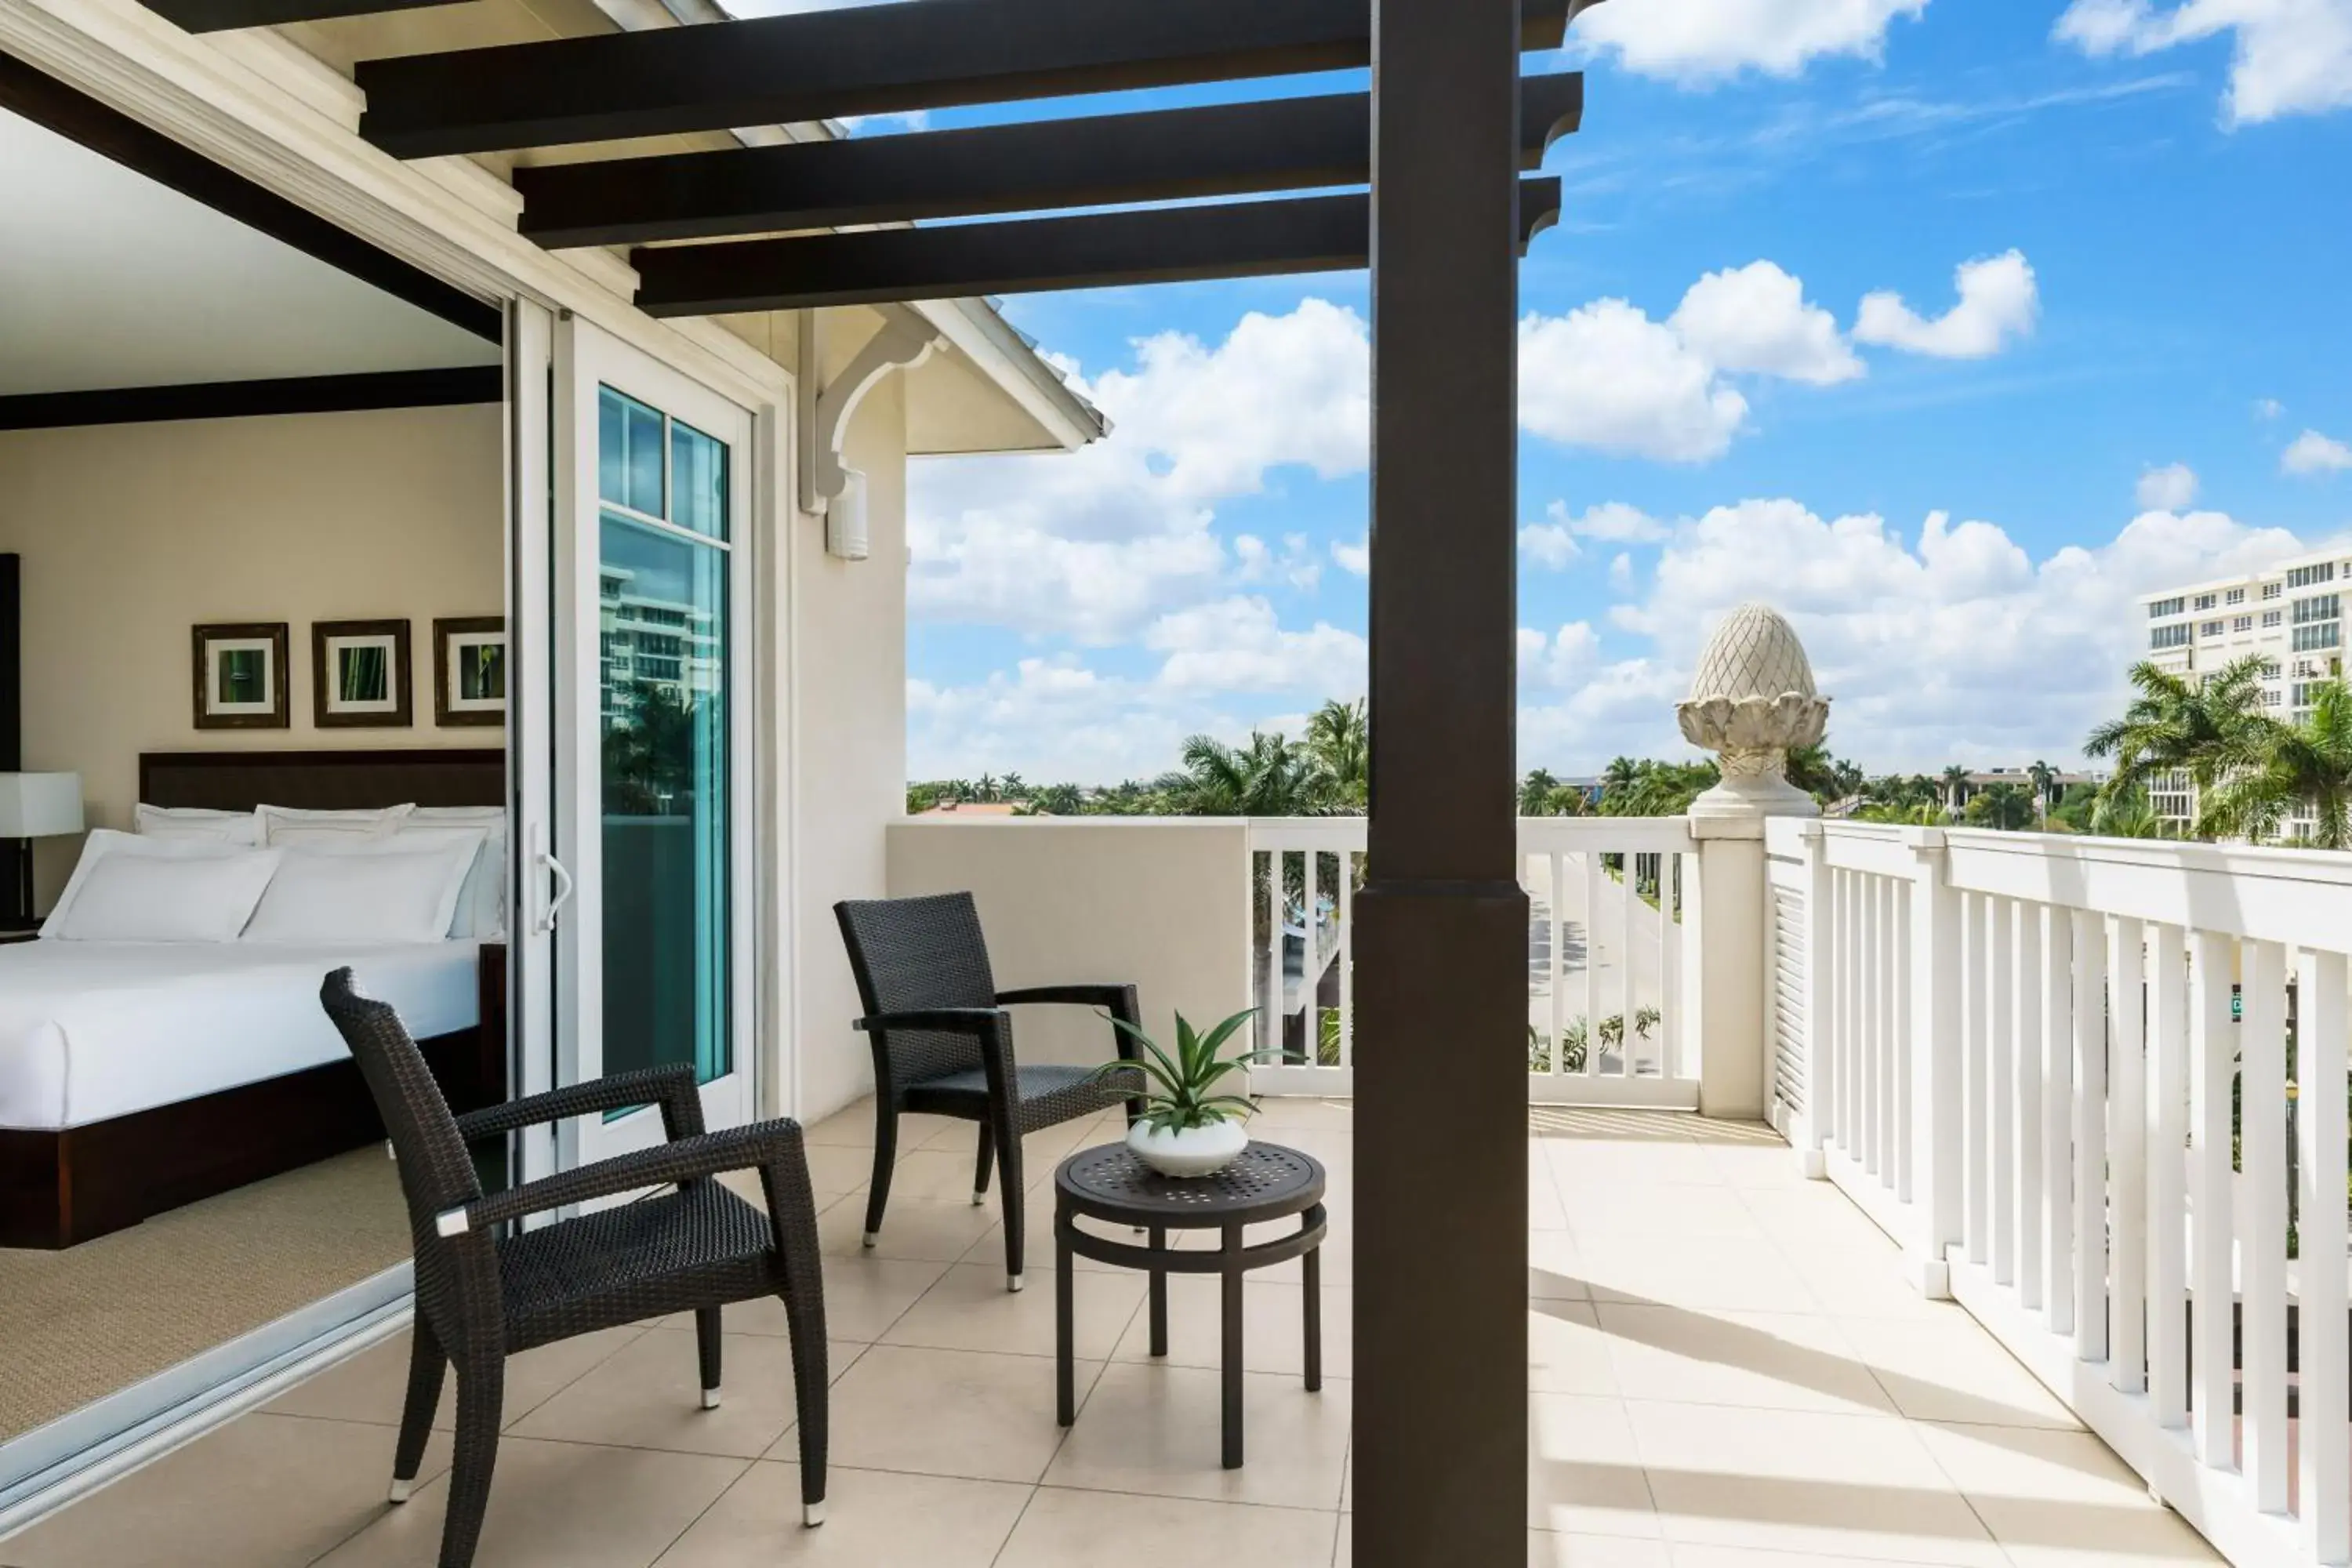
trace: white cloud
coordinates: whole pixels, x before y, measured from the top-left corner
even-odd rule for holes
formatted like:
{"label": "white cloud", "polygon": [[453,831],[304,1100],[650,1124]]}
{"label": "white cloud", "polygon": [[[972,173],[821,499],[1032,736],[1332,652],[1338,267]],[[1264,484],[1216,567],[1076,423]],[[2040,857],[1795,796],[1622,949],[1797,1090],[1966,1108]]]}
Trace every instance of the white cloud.
{"label": "white cloud", "polygon": [[1345,572],[1359,578],[1368,578],[1370,567],[1368,535],[1354,542],[1334,541],[1328,545],[1332,560]]}
{"label": "white cloud", "polygon": [[1191,694],[1104,675],[1067,657],[1024,659],[1013,672],[996,672],[972,684],[942,686],[916,679],[908,682],[908,777],[925,779],[1020,772],[1034,781],[1103,783],[1157,774],[1171,767],[1187,735],[1206,731],[1234,738],[1246,731]]}
{"label": "white cloud", "polygon": [[2185,464],[2176,462],[2163,467],[2151,467],[2142,473],[2136,487],[2136,499],[2143,510],[2179,511],[2192,505],[2199,492],[2199,477]]}
{"label": "white cloud", "polygon": [[2310,475],[2352,468],[2352,446],[2327,437],[2316,430],[2306,428],[2282,452],[2281,469],[2289,474]]}
{"label": "white cloud", "polygon": [[2039,310],[2038,291],[2033,270],[2021,251],[2012,249],[2001,255],[1964,262],[1956,270],[1958,302],[1942,316],[1932,321],[1921,318],[1894,291],[1873,292],[1863,299],[1853,334],[1856,340],[1939,358],[1968,359],[1989,357],[2000,352],[2011,339],[2031,334]]}
{"label": "white cloud", "polygon": [[1719,507],[1676,527],[1645,594],[1619,602],[1608,617],[1615,631],[1648,644],[1641,658],[1601,664],[1581,688],[1521,712],[1522,763],[1583,772],[1615,753],[1682,754],[1671,714],[1711,626],[1737,602],[1759,597],[1788,615],[1805,641],[1822,689],[1834,699],[1829,743],[1873,770],[1927,769],[1953,760],[1985,763],[2076,757],[2083,734],[2121,701],[2126,669],[2145,652],[2145,619],[2134,614],[2136,595],[2162,586],[2250,570],[2301,548],[2288,532],[2251,528],[2218,512],[2144,511],[2099,548],[2064,547],[2037,562],[1995,524],[1931,513],[1910,537],[1872,514],[1824,518],[1792,499],[1764,499]]}
{"label": "white cloud", "polygon": [[1519,324],[1520,419],[1526,429],[1552,440],[1614,454],[1696,463],[1722,456],[1747,418],[1748,400],[1669,325],[1653,321],[1622,299],[1602,299],[1556,318],[1531,313]]}
{"label": "white cloud", "polygon": [[2352,106],[2352,6],[2340,0],[2187,0],[2164,7],[2145,0],[2074,0],[2056,24],[2056,37],[2096,57],[2124,52],[2139,57],[2230,32],[2235,47],[2223,113],[2231,124],[2258,122],[2291,114],[2324,112]]}
{"label": "white cloud", "polygon": [[2278,418],[2284,411],[2284,405],[2276,399],[2266,397],[2256,400],[2253,407],[2257,416],[2266,420]]}
{"label": "white cloud", "polygon": [[1832,384],[1863,376],[1867,368],[1845,342],[1831,312],[1803,300],[1801,281],[1768,259],[1746,267],[1708,273],[1691,287],[1668,323],[1686,343],[1722,370],[1759,373],[1817,384]]}
{"label": "white cloud", "polygon": [[1612,49],[1625,68],[1688,84],[1717,81],[1749,69],[1781,77],[1797,75],[1811,59],[1832,55],[1879,58],[1890,24],[1898,17],[1916,18],[1924,13],[1928,0],[1636,0],[1630,4],[1603,6],[1579,16],[1574,36],[1596,49]]}
{"label": "white cloud", "polygon": [[[1563,521],[1526,524],[1519,531],[1517,541],[1520,551],[1539,567],[1553,571],[1563,570],[1580,557],[1581,551],[1570,526]],[[1560,503],[1554,503],[1554,517],[1558,517],[1562,510]]]}
{"label": "white cloud", "polygon": [[1167,655],[1158,678],[1164,687],[1207,692],[1261,692],[1297,690],[1318,700],[1355,697],[1364,689],[1367,678],[1367,646],[1362,636],[1319,622],[1307,631],[1283,630],[1273,605],[1260,596],[1234,596],[1162,616],[1145,635],[1145,646]]}
{"label": "white cloud", "polygon": [[1671,532],[1669,525],[1624,502],[1603,502],[1589,508],[1580,515],[1571,513],[1564,500],[1553,500],[1547,509],[1548,522],[1525,525],[1518,535],[1520,549],[1540,565],[1558,571],[1581,555],[1580,540],[1623,543],[1654,543],[1668,538]]}
{"label": "white cloud", "polygon": [[1523,684],[1561,689],[1580,687],[1598,669],[1601,655],[1600,636],[1588,621],[1567,622],[1549,637],[1538,629],[1521,627],[1517,633],[1519,679]]}
{"label": "white cloud", "polygon": [[1246,535],[1227,545],[1214,529],[1217,501],[1262,490],[1271,471],[1300,465],[1327,479],[1362,469],[1369,457],[1369,350],[1364,322],[1350,310],[1311,298],[1286,315],[1246,314],[1218,345],[1172,331],[1138,341],[1132,367],[1074,380],[1115,422],[1111,436],[1077,454],[934,460],[910,468],[908,608],[917,618],[981,622],[1098,645],[1129,639],[1156,615],[1213,597],[1232,583],[1282,579],[1310,588],[1319,571],[1301,539],[1276,546]]}

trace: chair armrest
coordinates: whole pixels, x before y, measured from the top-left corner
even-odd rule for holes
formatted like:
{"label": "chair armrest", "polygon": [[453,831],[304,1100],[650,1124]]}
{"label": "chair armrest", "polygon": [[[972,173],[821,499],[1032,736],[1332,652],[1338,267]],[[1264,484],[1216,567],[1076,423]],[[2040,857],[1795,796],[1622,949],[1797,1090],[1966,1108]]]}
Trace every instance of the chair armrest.
{"label": "chair armrest", "polygon": [[661,1106],[667,1135],[672,1140],[701,1134],[703,1122],[698,1086],[692,1068],[677,1065],[633,1070],[484,1108],[455,1118],[461,1137],[471,1142],[551,1122],[656,1103]]}
{"label": "chair armrest", "polygon": [[1001,1008],[942,1008],[867,1016],[856,1020],[853,1027],[866,1032],[898,1030],[971,1034],[984,1037],[1010,1023]]}
{"label": "chair armrest", "polygon": [[1000,1006],[1029,1004],[1068,1005],[1101,1007],[1110,1010],[1114,1016],[1137,1017],[1137,988],[1131,984],[1076,984],[1027,987],[997,993],[996,1001]]}
{"label": "chair armrest", "polygon": [[694,1136],[566,1171],[444,1211],[436,1216],[436,1228],[442,1237],[455,1237],[533,1214],[650,1187],[688,1182],[726,1172],[804,1159],[802,1131],[795,1121],[782,1120],[742,1128]]}

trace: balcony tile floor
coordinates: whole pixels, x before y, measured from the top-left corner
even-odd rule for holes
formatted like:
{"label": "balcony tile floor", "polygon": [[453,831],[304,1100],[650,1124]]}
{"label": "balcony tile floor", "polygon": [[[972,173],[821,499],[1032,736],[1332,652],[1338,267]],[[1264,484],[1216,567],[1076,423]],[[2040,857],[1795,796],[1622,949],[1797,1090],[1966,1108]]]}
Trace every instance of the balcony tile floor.
{"label": "balcony tile floor", "polygon": [[[1066,1434],[1053,1423],[1049,1174],[1063,1153],[1117,1132],[1111,1121],[1036,1135],[1026,1146],[1032,1289],[1004,1294],[995,1210],[969,1205],[971,1129],[919,1118],[904,1132],[887,1228],[872,1254],[858,1246],[872,1130],[864,1106],[812,1129],[831,1329],[834,1429],[830,1523],[799,1530],[789,1362],[772,1302],[730,1311],[728,1401],[714,1414],[696,1409],[692,1338],[678,1322],[646,1324],[517,1358],[482,1568],[715,1568],[794,1563],[950,1568],[1166,1568],[1222,1561],[1276,1568],[1345,1563],[1352,1516],[1349,1452],[1352,1133],[1344,1102],[1273,1101],[1257,1132],[1315,1152],[1331,1169],[1334,1234],[1326,1264],[1327,1384],[1319,1396],[1300,1388],[1297,1268],[1251,1278],[1247,1468],[1219,1468],[1213,1285],[1177,1280],[1168,1360],[1145,1355],[1139,1277],[1088,1267],[1077,1287],[1079,1420]],[[1531,1112],[1529,1568],[1797,1568],[1884,1563],[2114,1567],[2216,1561],[2202,1542],[1959,1310],[1906,1291],[1892,1247],[1831,1187],[1800,1180],[1789,1151],[1766,1129],[1666,1114],[1547,1108]],[[0,1545],[5,1568],[415,1568],[435,1558],[446,1442],[437,1437],[413,1503],[383,1504],[406,1353],[403,1339],[375,1347]]]}

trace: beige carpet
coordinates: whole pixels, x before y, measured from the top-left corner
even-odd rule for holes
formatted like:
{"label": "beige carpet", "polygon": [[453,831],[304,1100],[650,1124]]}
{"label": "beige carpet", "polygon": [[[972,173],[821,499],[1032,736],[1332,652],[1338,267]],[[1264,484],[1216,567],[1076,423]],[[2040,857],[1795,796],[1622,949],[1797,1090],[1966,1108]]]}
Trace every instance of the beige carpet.
{"label": "beige carpet", "polygon": [[15,1436],[391,1267],[409,1256],[409,1237],[394,1166],[377,1145],[180,1209],[65,1251],[0,1250],[0,1440]]}

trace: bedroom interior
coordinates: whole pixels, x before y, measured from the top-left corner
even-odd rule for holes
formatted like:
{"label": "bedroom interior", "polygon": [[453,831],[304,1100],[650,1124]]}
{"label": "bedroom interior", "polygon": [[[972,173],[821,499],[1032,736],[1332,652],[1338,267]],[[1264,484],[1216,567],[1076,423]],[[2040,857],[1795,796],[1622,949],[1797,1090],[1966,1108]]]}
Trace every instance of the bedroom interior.
{"label": "bedroom interior", "polygon": [[34,838],[0,835],[0,1496],[56,1457],[166,1407],[207,1359],[340,1303],[398,1293],[410,1241],[380,1121],[316,994],[321,975],[344,962],[411,1017],[453,1102],[481,1104],[508,1094],[508,776],[505,753],[506,425],[501,314],[0,57],[0,182],[11,216],[0,243],[0,803],[70,803],[86,832],[65,832],[54,810],[0,816]]}

